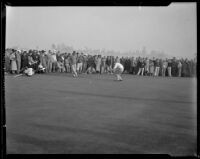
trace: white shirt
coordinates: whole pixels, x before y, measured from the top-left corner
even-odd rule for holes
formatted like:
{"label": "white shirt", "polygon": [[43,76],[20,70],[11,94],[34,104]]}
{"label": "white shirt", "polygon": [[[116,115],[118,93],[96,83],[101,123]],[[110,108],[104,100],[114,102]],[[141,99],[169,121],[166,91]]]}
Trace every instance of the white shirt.
{"label": "white shirt", "polygon": [[122,64],[117,62],[116,64],[115,62],[114,69],[119,68],[120,68],[123,72],[124,68]]}
{"label": "white shirt", "polygon": [[31,68],[29,68],[25,70],[25,72],[28,76],[32,76],[34,73],[33,69]]}
{"label": "white shirt", "polygon": [[182,66],[181,62],[178,63],[178,68],[181,68]]}
{"label": "white shirt", "polygon": [[57,60],[56,54],[53,54],[52,57],[53,62],[56,62]]}

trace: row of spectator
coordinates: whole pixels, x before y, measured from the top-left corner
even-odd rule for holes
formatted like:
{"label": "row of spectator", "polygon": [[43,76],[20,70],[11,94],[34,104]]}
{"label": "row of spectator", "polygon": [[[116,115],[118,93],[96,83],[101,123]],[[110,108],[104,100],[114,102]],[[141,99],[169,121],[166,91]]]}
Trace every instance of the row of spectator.
{"label": "row of spectator", "polygon": [[124,66],[124,73],[139,75],[154,76],[163,76],[186,77],[192,77],[196,76],[196,58],[190,60],[181,58],[181,59],[174,58],[170,59],[165,59],[141,57],[121,57],[94,55],[90,55],[73,51],[73,53],[61,53],[55,50],[51,51],[51,50],[46,51],[44,50],[27,50],[29,51],[22,50],[6,49],[5,56],[5,71],[9,73],[20,73],[27,67],[31,67],[37,72],[40,67],[44,67],[44,72],[48,73],[53,72],[61,72],[72,73],[72,64],[78,73],[112,73],[115,61],[119,59],[121,64]]}

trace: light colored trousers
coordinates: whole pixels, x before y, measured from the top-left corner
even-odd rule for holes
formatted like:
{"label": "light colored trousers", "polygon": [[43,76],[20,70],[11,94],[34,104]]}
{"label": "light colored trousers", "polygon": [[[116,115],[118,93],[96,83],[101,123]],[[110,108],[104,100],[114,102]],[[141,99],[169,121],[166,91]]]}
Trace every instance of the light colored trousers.
{"label": "light colored trousers", "polygon": [[117,80],[122,80],[122,78],[120,74],[116,74]]}
{"label": "light colored trousers", "polygon": [[101,66],[101,73],[104,73],[105,71],[105,66]]}
{"label": "light colored trousers", "polygon": [[143,77],[144,69],[144,68],[139,68],[139,70],[137,74],[138,75],[140,75],[140,72]]}
{"label": "light colored trousers", "polygon": [[72,74],[76,76],[77,76],[76,68],[76,64],[74,64],[71,66],[72,72]]}
{"label": "light colored trousers", "polygon": [[162,70],[162,76],[165,77],[166,71],[166,67],[163,67]]}
{"label": "light colored trousers", "polygon": [[168,72],[168,76],[171,77],[171,67],[169,67],[167,68]]}
{"label": "light colored trousers", "polygon": [[158,76],[159,74],[160,67],[155,67],[155,71],[154,76]]}
{"label": "light colored trousers", "polygon": [[79,72],[82,72],[83,64],[84,63],[77,63],[77,68],[75,69]]}
{"label": "light colored trousers", "polygon": [[47,64],[48,68],[48,72],[52,72],[52,61],[48,60]]}
{"label": "light colored trousers", "polygon": [[65,64],[65,69],[68,74],[70,71],[70,65],[69,64]]}

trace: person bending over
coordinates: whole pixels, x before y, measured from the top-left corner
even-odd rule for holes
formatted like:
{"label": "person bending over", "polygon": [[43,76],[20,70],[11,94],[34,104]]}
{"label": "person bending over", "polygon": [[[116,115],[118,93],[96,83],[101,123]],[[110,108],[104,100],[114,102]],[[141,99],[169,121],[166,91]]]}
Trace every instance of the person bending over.
{"label": "person bending over", "polygon": [[121,75],[124,70],[124,68],[122,64],[120,63],[119,59],[118,59],[115,64],[113,69],[115,74],[117,78],[117,81],[122,81],[122,79]]}

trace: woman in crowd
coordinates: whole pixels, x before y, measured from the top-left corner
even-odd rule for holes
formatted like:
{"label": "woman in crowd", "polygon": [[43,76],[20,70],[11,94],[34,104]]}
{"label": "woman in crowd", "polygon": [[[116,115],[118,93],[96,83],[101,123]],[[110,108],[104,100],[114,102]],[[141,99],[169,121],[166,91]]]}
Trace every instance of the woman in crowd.
{"label": "woman in crowd", "polygon": [[16,54],[15,55],[16,50],[13,49],[10,55],[11,65],[11,73],[13,74],[17,73],[17,67]]}

